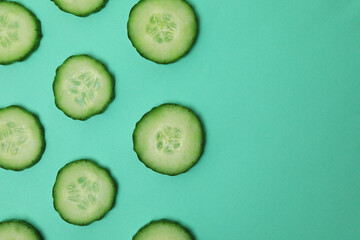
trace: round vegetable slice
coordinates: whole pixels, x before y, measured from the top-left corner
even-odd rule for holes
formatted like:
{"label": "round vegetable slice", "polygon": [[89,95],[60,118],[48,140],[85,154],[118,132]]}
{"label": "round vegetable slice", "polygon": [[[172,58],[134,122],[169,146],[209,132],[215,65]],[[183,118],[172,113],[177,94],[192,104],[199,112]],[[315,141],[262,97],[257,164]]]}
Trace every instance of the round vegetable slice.
{"label": "round vegetable slice", "polygon": [[154,108],[149,112],[145,114],[137,124],[133,133],[133,138],[134,150],[137,154],[139,159],[149,168],[159,173],[170,175],[176,175],[188,171],[198,160],[203,152],[204,138],[203,128],[199,119],[194,112],[189,109],[179,105],[173,104],[164,104]]}
{"label": "round vegetable slice", "polygon": [[104,8],[108,0],[52,0],[58,7],[60,9],[65,12],[81,17],[85,17],[97,12]]}
{"label": "round vegetable slice", "polygon": [[11,170],[19,171],[32,166],[39,161],[45,149],[45,143],[44,130],[42,125],[37,117],[20,106],[10,106],[6,108],[0,109],[0,167]]}
{"label": "round vegetable slice", "polygon": [[63,219],[69,223],[77,225],[87,225],[95,221],[102,219],[106,214],[114,206],[116,194],[116,184],[109,172],[92,161],[84,159],[71,162],[64,166],[58,173],[53,189],[53,195],[54,207],[55,209]]}
{"label": "round vegetable slice", "polygon": [[184,0],[141,0],[131,10],[127,26],[128,28],[128,36],[133,45],[142,56],[157,63],[165,64],[174,62],[185,55],[192,47],[196,39],[198,27],[196,15],[191,5]]}
{"label": "round vegetable slice", "polygon": [[41,24],[37,17],[29,10],[19,3],[8,1],[0,1],[0,64],[5,65],[24,60],[34,51],[38,48],[42,36],[41,31]]}
{"label": "round vegetable slice", "polygon": [[151,222],[144,226],[133,236],[133,240],[193,240],[193,238],[190,232],[183,226],[178,223],[171,220],[163,219],[161,220],[151,221]]}
{"label": "round vegetable slice", "polygon": [[0,222],[0,239],[5,240],[40,240],[42,239],[40,235],[36,229],[33,226],[26,222],[22,220],[8,220],[6,221]]}
{"label": "round vegetable slice", "polygon": [[63,64],[57,68],[55,79],[53,85],[53,90],[55,98],[55,105],[69,117],[76,120],[85,120],[93,116],[101,113],[105,111],[107,107],[114,98],[114,81],[112,76],[101,62],[87,55],[74,55],[65,60]]}

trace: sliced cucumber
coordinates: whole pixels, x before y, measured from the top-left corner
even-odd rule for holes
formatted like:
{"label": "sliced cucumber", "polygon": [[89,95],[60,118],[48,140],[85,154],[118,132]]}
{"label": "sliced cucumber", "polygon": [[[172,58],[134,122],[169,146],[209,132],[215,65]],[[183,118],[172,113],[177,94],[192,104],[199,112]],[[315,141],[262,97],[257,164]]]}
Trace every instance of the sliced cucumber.
{"label": "sliced cucumber", "polygon": [[3,240],[40,240],[42,239],[40,235],[36,229],[33,226],[26,222],[22,220],[8,220],[6,221],[0,222],[0,239]]}
{"label": "sliced cucumber", "polygon": [[174,62],[185,55],[190,49],[194,43],[197,35],[197,19],[192,7],[184,0],[141,0],[131,10],[127,26],[128,28],[128,36],[133,45],[142,56],[157,63],[165,64]]}
{"label": "sliced cucumber", "polygon": [[5,65],[18,61],[24,61],[32,52],[36,50],[39,45],[42,36],[41,31],[41,26],[40,22],[32,12],[18,3],[7,1],[0,1],[0,64]]}
{"label": "sliced cucumber", "polygon": [[144,226],[134,235],[132,239],[135,240],[193,240],[193,238],[190,232],[184,227],[178,223],[170,220],[164,219],[160,220],[152,221],[151,222]]}
{"label": "sliced cucumber", "polygon": [[6,108],[0,109],[0,167],[11,170],[19,171],[32,166],[40,160],[45,148],[44,128],[37,117],[23,108],[18,106],[11,106]]}
{"label": "sliced cucumber", "polygon": [[56,106],[67,115],[67,116],[76,120],[85,120],[95,115],[103,112],[114,98],[114,81],[112,76],[101,62],[87,55],[76,55],[68,58],[62,65],[57,68],[53,88]]}
{"label": "sliced cucumber", "polygon": [[97,12],[101,10],[105,6],[108,1],[109,0],[52,0],[58,7],[60,9],[65,12],[81,17],[85,17],[89,15]]}
{"label": "sliced cucumber", "polygon": [[78,160],[67,164],[59,171],[53,189],[54,208],[60,215],[63,219],[69,223],[77,225],[87,225],[97,220],[101,220],[113,206],[115,202],[116,190],[116,186],[115,182],[108,171],[90,160]]}
{"label": "sliced cucumber", "polygon": [[204,135],[202,126],[199,119],[190,109],[174,104],[164,104],[154,108],[150,112],[146,113],[136,125],[133,135],[134,150],[137,154],[139,159],[149,168],[159,173],[170,175],[176,175],[188,171],[198,160],[202,154],[204,142]]}

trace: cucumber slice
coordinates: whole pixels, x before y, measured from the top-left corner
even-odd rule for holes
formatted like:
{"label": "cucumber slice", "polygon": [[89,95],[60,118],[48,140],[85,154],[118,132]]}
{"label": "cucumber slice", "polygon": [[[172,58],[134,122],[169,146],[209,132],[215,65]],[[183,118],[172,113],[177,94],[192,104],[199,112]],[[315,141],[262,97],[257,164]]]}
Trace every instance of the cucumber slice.
{"label": "cucumber slice", "polygon": [[11,170],[19,171],[32,166],[39,161],[45,149],[45,143],[44,130],[42,125],[37,117],[23,108],[18,106],[11,106],[6,108],[0,109],[0,167]]}
{"label": "cucumber slice", "polygon": [[164,104],[154,108],[149,112],[145,114],[137,124],[133,133],[133,137],[134,151],[137,153],[139,160],[145,164],[145,166],[159,173],[170,175],[176,175],[188,171],[198,160],[203,152],[204,138],[203,128],[199,119],[190,109],[174,104]]}
{"label": "cucumber slice", "polygon": [[40,235],[36,229],[33,226],[26,222],[22,220],[8,220],[6,221],[0,222],[0,239],[3,240],[40,240],[42,239]]}
{"label": "cucumber slice", "polygon": [[53,85],[53,90],[55,98],[55,105],[69,117],[76,120],[85,120],[97,114],[104,112],[107,107],[114,98],[114,81],[112,76],[101,62],[87,55],[76,55],[68,58],[62,65],[57,68],[55,79]]}
{"label": "cucumber slice", "polygon": [[108,0],[52,0],[59,9],[65,12],[81,17],[85,17],[97,12],[104,8]]}
{"label": "cucumber slice", "polygon": [[102,219],[110,209],[114,206],[116,193],[116,186],[115,182],[108,171],[90,160],[78,160],[67,164],[59,171],[53,189],[54,208],[66,222],[77,225],[87,225],[95,221]]}
{"label": "cucumber slice", "polygon": [[151,222],[144,226],[133,236],[132,240],[192,240],[194,239],[190,232],[183,226],[176,222],[170,220],[164,219],[160,220],[152,221]]}
{"label": "cucumber slice", "polygon": [[140,54],[147,59],[161,64],[165,64],[174,62],[185,55],[194,44],[197,34],[197,19],[193,9],[185,0],[141,0],[131,10],[127,26],[128,30],[128,36],[133,45]]}
{"label": "cucumber slice", "polygon": [[0,64],[5,65],[18,61],[24,61],[34,51],[38,48],[42,36],[41,31],[41,26],[40,22],[32,12],[23,6],[15,2],[5,1],[0,1]]}

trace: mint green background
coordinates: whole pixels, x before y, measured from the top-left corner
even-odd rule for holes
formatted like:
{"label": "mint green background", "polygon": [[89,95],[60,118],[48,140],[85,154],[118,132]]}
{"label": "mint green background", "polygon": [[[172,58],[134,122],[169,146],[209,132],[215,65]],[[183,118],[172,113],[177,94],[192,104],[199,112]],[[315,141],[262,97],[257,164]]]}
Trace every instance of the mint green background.
{"label": "mint green background", "polygon": [[[141,226],[153,219],[168,218],[179,221],[190,228],[199,240],[290,240],[360,240],[360,0],[310,0],[298,1],[276,0],[245,0],[239,1],[191,0],[200,20],[199,38],[191,52],[184,58],[172,65],[157,65],[139,56],[127,38],[126,24],[129,12],[136,0],[127,1],[111,0],[102,11],[87,18],[79,18],[61,11],[50,1],[38,0],[20,1],[36,13],[42,23],[44,37],[38,50],[25,62],[0,67],[0,107],[19,104],[38,114],[46,130],[47,149],[40,162],[24,172],[13,172],[0,169],[0,219],[19,218],[27,220],[39,228],[46,239],[59,240],[130,239]],[[207,140],[203,157],[189,172],[175,177],[160,175],[143,166],[132,149],[132,132],[137,121],[151,108],[166,102],[178,103],[192,108],[202,119],[206,128]],[[104,219],[85,227],[73,226],[63,221],[53,209],[51,192],[57,172],[66,163],[79,158],[90,158],[109,168],[119,184],[116,206]],[[71,54],[89,54],[103,61],[116,78],[116,99],[104,113],[84,122],[71,120],[55,107],[52,90],[55,69]]]}

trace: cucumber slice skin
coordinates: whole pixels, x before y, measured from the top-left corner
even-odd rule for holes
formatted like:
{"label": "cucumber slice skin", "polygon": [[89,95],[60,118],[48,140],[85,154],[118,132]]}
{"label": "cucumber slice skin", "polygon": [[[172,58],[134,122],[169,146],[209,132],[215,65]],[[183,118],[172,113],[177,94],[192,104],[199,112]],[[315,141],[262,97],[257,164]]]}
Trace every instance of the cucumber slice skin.
{"label": "cucumber slice skin", "polygon": [[[20,167],[12,167],[5,164],[0,165],[1,168],[8,170],[18,171],[22,171],[29,168],[33,166],[40,161],[41,158],[44,152],[46,147],[45,132],[44,128],[40,121],[39,117],[33,113],[30,112],[24,108],[20,106],[16,105],[11,105],[11,106],[4,108],[0,109],[0,112],[9,111],[16,109],[20,110],[23,113],[28,115],[33,118],[37,122],[38,130],[40,131],[41,149],[38,154],[39,155],[35,156],[33,160],[27,164]],[[1,155],[0,158],[1,160]]]}
{"label": "cucumber slice skin", "polygon": [[155,57],[150,56],[142,51],[141,49],[142,47],[134,41],[131,39],[133,39],[133,35],[131,29],[131,20],[132,14],[138,9],[136,8],[140,8],[142,4],[149,0],[140,0],[138,3],[133,6],[129,14],[129,19],[127,24],[128,36],[128,37],[136,51],[144,58],[158,64],[169,64],[177,62],[179,60],[188,54],[190,50],[191,50],[197,39],[199,30],[198,29],[198,18],[192,6],[185,0],[178,0],[185,4],[191,9],[193,10],[194,17],[196,25],[193,26],[193,36],[190,42],[186,51],[185,51],[181,54],[168,59],[159,59]]}
{"label": "cucumber slice skin", "polygon": [[[193,240],[195,239],[193,235],[189,230],[179,223],[175,221],[167,219],[162,219],[158,220],[154,220],[145,225],[139,229],[137,233],[133,236],[132,240],[151,240],[153,239],[151,233],[152,228],[159,228],[163,227],[168,228],[173,228],[177,230],[177,231],[181,233],[181,238],[178,236],[177,240]],[[164,238],[167,239],[172,239],[170,235],[169,237],[171,238]],[[160,238],[159,238],[159,240],[164,240]],[[148,238],[148,234],[150,235]]]}
{"label": "cucumber slice skin", "polygon": [[108,0],[103,0],[102,4],[100,5],[95,9],[91,11],[82,13],[81,12],[77,12],[69,10],[68,10],[61,4],[61,0],[51,0],[61,11],[72,14],[79,17],[86,17],[93,14],[98,12],[104,8],[108,2]]}
{"label": "cucumber slice skin", "polygon": [[[109,72],[107,68],[103,63],[96,59],[86,54],[83,54],[79,55],[73,55],[67,58],[56,70],[55,78],[53,84],[53,91],[55,99],[55,103],[56,107],[60,110],[68,117],[74,120],[77,120],[84,121],[96,115],[100,115],[101,114],[106,110],[109,105],[109,104],[113,102],[115,98],[115,81],[113,75]],[[76,58],[82,58],[86,58],[102,67],[107,73],[109,78],[112,91],[111,92],[107,102],[101,109],[95,112],[90,112],[89,114],[81,116],[77,116],[73,115],[65,110],[61,105],[58,100],[56,90],[61,79],[59,76],[61,75],[62,67],[66,65],[66,63]]]}
{"label": "cucumber slice skin", "polygon": [[15,59],[9,60],[0,60],[0,65],[8,65],[12,64],[16,62],[20,62],[24,61],[37,50],[40,44],[40,42],[43,36],[41,27],[41,23],[34,13],[27,8],[21,4],[16,2],[10,1],[4,1],[0,0],[0,6],[3,4],[9,4],[23,9],[26,10],[31,17],[35,23],[36,27],[36,31],[37,35],[33,43],[33,45],[29,51],[24,53],[24,54],[19,56]]}
{"label": "cucumber slice skin", "polygon": [[[28,234],[27,236],[29,240],[41,240],[43,239],[41,235],[36,228],[29,223],[23,220],[7,220],[0,222],[0,239],[2,239],[1,236],[3,234],[7,235],[5,234],[7,233],[2,231],[6,231],[6,228],[14,228],[14,227],[18,230],[27,231],[30,236]],[[6,237],[5,235],[5,239],[7,239]]]}
{"label": "cucumber slice skin", "polygon": [[[81,160],[76,160],[66,164],[64,167],[59,170],[56,179],[53,189],[52,193],[53,199],[53,204],[54,208],[58,213],[62,219],[66,222],[70,224],[81,226],[86,226],[96,221],[99,221],[106,216],[107,213],[115,206],[117,191],[118,188],[116,183],[109,171],[109,170],[100,166],[91,160],[87,159],[79,159]],[[57,186],[61,182],[58,180],[62,177],[61,176],[66,170],[74,165],[80,164],[84,164],[82,163],[90,164],[94,167],[101,170],[106,172],[112,185],[112,195],[108,197],[111,199],[111,200],[106,210],[102,214],[95,218],[90,219],[86,221],[73,221],[67,217],[62,214],[62,210],[61,209],[57,207]]]}
{"label": "cucumber slice skin", "polygon": [[[138,159],[148,168],[158,173],[171,176],[175,176],[184,173],[188,171],[198,162],[202,155],[204,151],[205,139],[205,134],[202,123],[196,114],[190,109],[180,105],[172,103],[165,103],[153,108],[148,112],[136,123],[132,138],[133,138],[133,149],[137,155]],[[201,135],[199,140],[199,144],[201,148],[197,155],[194,156],[192,162],[188,163],[187,167],[181,170],[162,170],[155,167],[151,165],[151,161],[147,161],[144,157],[142,151],[138,149],[137,144],[138,141],[141,141],[138,132],[140,128],[144,121],[145,121],[155,113],[167,108],[176,108],[181,109],[194,117],[197,121],[197,123],[201,129]]]}

